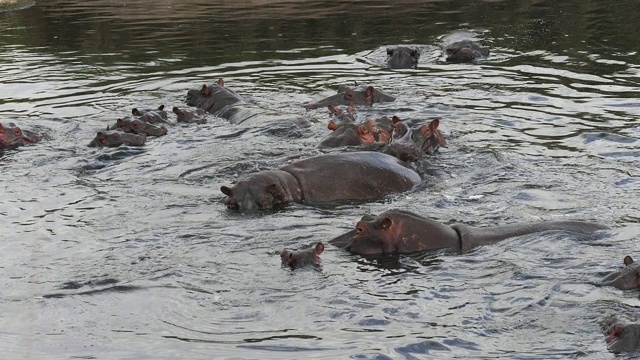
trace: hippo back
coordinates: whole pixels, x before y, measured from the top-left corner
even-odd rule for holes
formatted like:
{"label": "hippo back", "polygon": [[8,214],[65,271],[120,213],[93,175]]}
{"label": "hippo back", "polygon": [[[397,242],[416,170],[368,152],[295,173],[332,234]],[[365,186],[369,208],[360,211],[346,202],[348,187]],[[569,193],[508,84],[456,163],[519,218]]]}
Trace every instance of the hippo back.
{"label": "hippo back", "polygon": [[381,153],[363,151],[365,152],[357,152],[322,155],[299,161],[280,168],[294,175],[301,185],[304,201],[314,203],[347,200],[368,200],[378,198],[386,194],[406,191],[421,182],[419,175],[411,169],[405,167],[401,161],[392,156]]}

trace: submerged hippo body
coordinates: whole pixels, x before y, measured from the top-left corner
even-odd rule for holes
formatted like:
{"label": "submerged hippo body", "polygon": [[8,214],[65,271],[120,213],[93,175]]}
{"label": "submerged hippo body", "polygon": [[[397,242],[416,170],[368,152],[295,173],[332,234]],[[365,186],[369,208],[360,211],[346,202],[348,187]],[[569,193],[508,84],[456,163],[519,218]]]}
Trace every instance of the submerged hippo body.
{"label": "submerged hippo body", "polygon": [[534,233],[554,230],[588,234],[598,230],[607,229],[603,225],[577,221],[557,221],[515,224],[485,228],[475,228],[463,224],[445,225],[411,212],[395,209],[383,213],[376,217],[366,216],[356,224],[356,228],[330,241],[334,245],[343,247],[348,251],[356,254],[369,255],[405,254],[438,249],[452,249],[458,251],[464,251],[476,246],[494,243],[509,238]]}
{"label": "submerged hippo body", "polygon": [[388,154],[394,156],[404,161],[416,161],[425,154],[433,155],[437,151],[439,147],[448,147],[443,135],[438,128],[441,119],[434,119],[428,124],[424,124],[416,128],[411,127],[398,118],[394,116],[393,120],[394,128],[390,144],[382,151]]}
{"label": "submerged hippo body", "polygon": [[635,289],[640,287],[640,263],[636,263],[630,256],[626,256],[623,260],[625,267],[620,270],[614,271],[602,279],[602,284],[606,286],[613,286],[623,290],[628,290]]}
{"label": "submerged hippo body", "polygon": [[276,126],[279,124],[307,127],[311,126],[310,121],[298,116],[286,116],[260,109],[253,108],[247,104],[243,98],[233,91],[224,86],[224,82],[221,78],[217,83],[210,85],[204,85],[199,89],[192,89],[188,91],[186,101],[187,105],[202,109],[209,113],[227,120],[233,124],[241,124],[245,125],[252,124]]}
{"label": "submerged hippo body", "polygon": [[315,204],[351,200],[372,200],[387,194],[407,191],[421,182],[420,176],[396,158],[382,153],[363,151],[365,152],[334,153],[322,155],[301,160],[282,167],[277,170],[260,171],[241,178],[233,187],[222,186],[220,191],[227,196],[225,203],[229,209],[244,211],[256,209],[266,209],[291,202],[300,202]]}
{"label": "submerged hippo body", "polygon": [[375,103],[390,102],[395,101],[395,97],[376,89],[372,86],[368,86],[355,89],[347,86],[340,86],[337,94],[315,102],[310,102],[303,105],[307,110],[320,108],[330,105],[334,106],[343,105],[366,105],[370,106]]}
{"label": "submerged hippo body", "polygon": [[445,52],[447,55],[446,62],[459,63],[472,62],[479,58],[487,57],[489,54],[489,47],[484,47],[477,43],[469,40],[464,41],[456,42],[449,45],[445,48]]}
{"label": "submerged hippo body", "polygon": [[145,144],[146,140],[146,135],[143,134],[127,133],[120,131],[101,131],[96,134],[96,137],[89,143],[89,147],[116,147],[122,145],[137,146],[141,146]]}
{"label": "submerged hippo body", "polygon": [[615,320],[608,322],[605,331],[605,340],[607,344],[607,348],[614,353],[631,352],[640,350],[640,324],[628,324]]}
{"label": "submerged hippo body", "polygon": [[313,247],[306,249],[298,251],[292,251],[285,249],[281,250],[280,256],[283,264],[292,268],[298,268],[310,265],[318,265],[320,261],[320,256],[324,249],[324,245],[320,242]]}
{"label": "submerged hippo body", "polygon": [[402,69],[417,68],[418,61],[420,55],[418,49],[414,47],[400,46],[392,48],[387,48],[387,55],[388,57],[386,63],[388,68],[397,69]]}

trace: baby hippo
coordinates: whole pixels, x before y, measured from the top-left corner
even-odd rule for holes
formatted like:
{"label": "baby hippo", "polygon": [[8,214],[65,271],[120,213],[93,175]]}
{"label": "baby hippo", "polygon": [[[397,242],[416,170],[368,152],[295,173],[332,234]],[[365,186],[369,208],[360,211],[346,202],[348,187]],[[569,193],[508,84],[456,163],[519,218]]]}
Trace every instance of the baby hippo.
{"label": "baby hippo", "polygon": [[626,256],[623,260],[625,267],[619,270],[613,272],[602,279],[603,285],[613,286],[619,289],[626,290],[636,289],[636,288],[640,287],[640,264],[635,262],[630,256]]}
{"label": "baby hippo", "polygon": [[608,323],[608,327],[605,333],[605,340],[608,344],[607,346],[610,351],[616,353],[636,351],[640,349],[640,324],[626,324],[615,320]]}
{"label": "baby hippo", "polygon": [[285,249],[281,250],[280,256],[283,264],[292,268],[296,268],[303,267],[309,265],[318,265],[320,261],[320,255],[324,250],[324,246],[321,242],[316,244],[316,246],[311,248],[298,251],[292,251]]}

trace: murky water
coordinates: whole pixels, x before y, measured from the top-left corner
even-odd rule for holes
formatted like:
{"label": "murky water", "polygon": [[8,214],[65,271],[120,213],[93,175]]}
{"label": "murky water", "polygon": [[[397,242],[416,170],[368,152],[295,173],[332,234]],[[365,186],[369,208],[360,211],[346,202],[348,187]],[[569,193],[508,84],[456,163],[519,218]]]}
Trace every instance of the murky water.
{"label": "murky water", "polygon": [[[610,358],[599,324],[608,315],[637,318],[638,294],[595,286],[602,275],[622,265],[622,257],[637,250],[639,181],[640,55],[636,44],[640,14],[636,0],[619,3],[519,1],[474,2],[360,1],[340,3],[316,1],[235,1],[212,5],[205,1],[39,1],[32,8],[0,14],[0,122],[14,122],[23,128],[48,132],[53,139],[5,153],[1,158],[0,306],[2,359],[259,359],[344,358],[367,359],[483,358]],[[373,84],[398,97],[396,102],[360,110],[361,115],[395,114],[403,118],[440,118],[449,146],[417,165],[425,183],[418,190],[366,203],[316,207],[295,204],[275,213],[237,214],[225,210],[219,188],[252,171],[281,166],[294,158],[319,154],[316,145],[328,131],[326,110],[305,111],[300,104],[331,94],[340,84]],[[347,230],[365,213],[376,214],[396,206],[448,223],[461,222],[481,226],[542,219],[588,219],[610,224],[612,230],[594,241],[554,234],[513,239],[458,255],[441,252],[380,262],[364,260],[327,244],[321,269],[292,271],[282,268],[276,251],[328,240]],[[217,120],[205,125],[174,125],[165,137],[150,139],[143,148],[98,149],[86,147],[97,131],[136,107],[183,106],[187,90],[220,79],[256,106],[305,117],[315,124],[303,133],[281,134],[270,125],[248,129]],[[490,58],[475,65],[445,64],[441,49],[449,40],[472,36],[493,48]],[[390,70],[383,68],[387,46],[407,43],[421,48],[418,70]]]}

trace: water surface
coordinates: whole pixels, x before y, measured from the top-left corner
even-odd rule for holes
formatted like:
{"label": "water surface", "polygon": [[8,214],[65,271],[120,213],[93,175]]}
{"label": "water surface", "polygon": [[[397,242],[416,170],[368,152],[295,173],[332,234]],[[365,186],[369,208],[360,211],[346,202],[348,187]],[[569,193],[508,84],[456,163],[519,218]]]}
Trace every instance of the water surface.
{"label": "water surface", "polygon": [[[633,254],[639,226],[638,120],[640,116],[640,55],[637,50],[638,2],[609,3],[533,1],[354,1],[342,3],[319,1],[149,1],[121,2],[101,0],[87,2],[43,0],[24,10],[0,13],[0,122],[13,122],[26,129],[48,132],[53,139],[5,153],[0,159],[2,194],[0,198],[0,264],[3,356],[13,359],[279,359],[576,358],[610,359],[599,324],[609,315],[637,318],[638,294],[595,286],[602,275],[621,266],[624,255]],[[239,214],[225,210],[219,188],[250,172],[282,166],[293,159],[321,153],[315,146],[326,133],[327,111],[305,111],[300,104],[332,94],[340,84],[371,84],[397,96],[396,102],[359,110],[359,116],[397,115],[408,119],[428,119],[438,116],[450,147],[416,165],[424,180],[418,190],[369,202],[317,207],[295,204],[275,212]],[[320,269],[293,271],[282,268],[276,251],[326,241],[352,228],[363,214],[377,214],[393,207],[411,210],[448,224],[459,222],[480,226],[548,219],[589,219],[610,225],[613,230],[592,240],[557,234],[520,237],[460,254],[440,252],[379,262],[362,259],[327,244]],[[314,126],[302,132],[284,134],[269,127],[244,128],[217,119],[205,125],[175,125],[166,137],[150,139],[143,148],[94,149],[86,146],[98,130],[129,113],[133,107],[183,106],[187,90],[221,79],[255,106],[308,118]],[[468,36],[492,47],[490,58],[473,65],[446,64],[441,46]],[[385,47],[400,44],[418,45],[421,56],[418,70],[385,70]]]}

